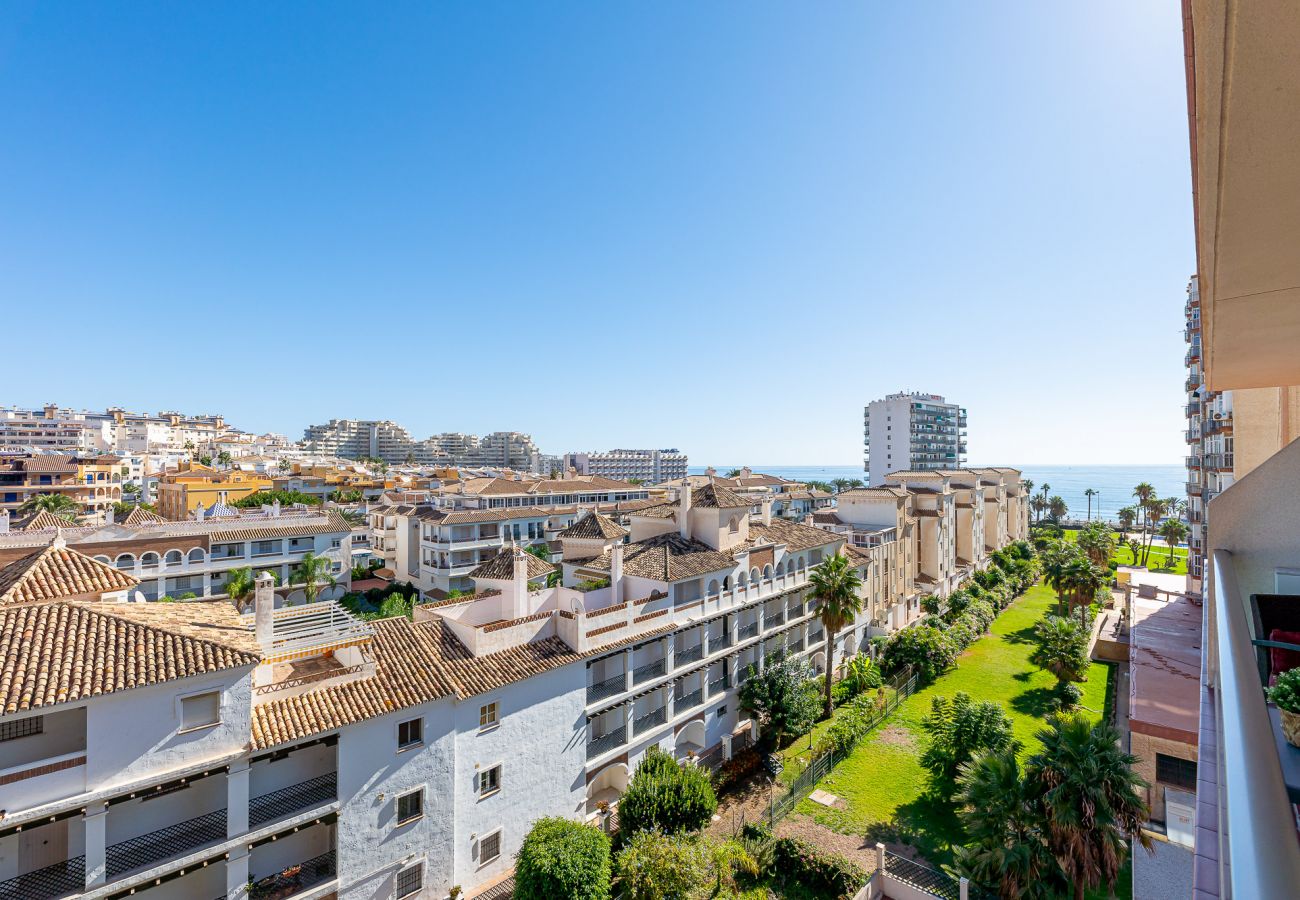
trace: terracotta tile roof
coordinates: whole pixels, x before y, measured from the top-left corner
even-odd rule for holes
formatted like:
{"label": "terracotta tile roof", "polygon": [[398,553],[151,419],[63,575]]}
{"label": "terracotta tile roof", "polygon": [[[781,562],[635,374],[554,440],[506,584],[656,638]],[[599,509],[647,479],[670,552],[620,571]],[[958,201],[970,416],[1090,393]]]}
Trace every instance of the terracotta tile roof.
{"label": "terracotta tile roof", "polygon": [[[505,545],[496,556],[473,569],[467,576],[474,579],[512,580],[514,570],[514,552],[511,547]],[[526,564],[527,577],[529,580],[545,576],[557,570],[554,565],[520,549],[519,554]]]}
{"label": "terracotta tile roof", "polygon": [[255,665],[260,657],[211,640],[197,638],[119,616],[119,606],[161,607],[171,604],[110,604],[50,603],[0,608],[0,704],[6,714],[216,671]]}
{"label": "terracotta tile roof", "polygon": [[21,530],[26,531],[37,531],[58,528],[65,528],[76,527],[76,523],[72,520],[55,514],[47,510],[41,510],[24,524]]}
{"label": "terracotta tile roof", "polygon": [[906,497],[909,492],[904,488],[888,486],[881,487],[855,488],[840,492],[836,497],[847,498],[881,499]]}
{"label": "terracotta tile roof", "polygon": [[691,503],[692,507],[729,509],[749,507],[757,500],[753,497],[746,496],[724,487],[719,486],[715,482],[693,489],[691,493]]}
{"label": "terracotta tile roof", "polygon": [[138,526],[152,524],[162,524],[167,521],[163,517],[140,506],[136,506],[121,523],[128,526]]}
{"label": "terracotta tile roof", "polygon": [[649,518],[672,519],[676,519],[677,507],[675,504],[667,503],[660,503],[660,504],[647,507],[631,512],[630,515]]}
{"label": "terracotta tile roof", "polygon": [[96,598],[102,593],[128,590],[138,584],[137,580],[126,573],[65,546],[57,539],[53,544],[19,559],[0,570],[0,606],[92,596]]}
{"label": "terracotta tile roof", "polygon": [[577,520],[570,526],[558,533],[560,538],[569,538],[615,540],[626,536],[629,532],[609,518],[599,513],[593,512]]}
{"label": "terracotta tile roof", "polygon": [[472,697],[585,658],[557,637],[551,637],[476,658],[437,617],[412,626],[432,648],[432,657],[454,685],[458,696],[462,698]]}
{"label": "terracotta tile roof", "polygon": [[[624,555],[623,574],[669,582],[733,569],[736,564],[729,554],[717,551],[698,541],[681,538],[677,533],[654,536],[646,540],[623,545]],[[582,562],[582,567],[602,571],[610,571],[610,555],[608,551],[594,559]]]}
{"label": "terracotta tile roof", "polygon": [[815,523],[832,524],[846,524],[838,515],[836,511],[832,510],[813,511],[813,519]]}
{"label": "terracotta tile roof", "polygon": [[60,454],[42,454],[28,457],[21,460],[24,470],[28,472],[71,474],[78,470],[72,456]]}
{"label": "terracotta tile roof", "polygon": [[861,548],[850,544],[846,544],[844,549],[846,554],[854,565],[863,565],[872,562],[872,553],[866,548]]}
{"label": "terracotta tile roof", "polygon": [[843,542],[843,537],[825,529],[793,522],[775,520],[769,525],[751,522],[749,528],[751,538],[760,542],[785,544],[790,551],[798,551]]}
{"label": "terracotta tile roof", "polygon": [[210,537],[211,542],[218,543],[269,539],[279,537],[307,536],[340,532],[350,532],[352,526],[334,509],[326,510],[324,522],[304,522],[300,519],[296,521],[292,517],[283,521],[278,521],[274,518],[252,519],[260,524],[255,525],[251,524],[213,532]]}
{"label": "terracotta tile roof", "polygon": [[946,476],[942,474],[937,470],[901,470],[886,474],[886,479],[917,480],[943,480]]}

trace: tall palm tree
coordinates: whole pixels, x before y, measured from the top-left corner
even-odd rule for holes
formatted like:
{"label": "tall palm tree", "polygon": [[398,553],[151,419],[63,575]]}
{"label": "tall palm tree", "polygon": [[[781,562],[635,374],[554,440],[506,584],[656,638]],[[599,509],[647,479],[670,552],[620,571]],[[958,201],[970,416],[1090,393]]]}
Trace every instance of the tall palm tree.
{"label": "tall palm tree", "polygon": [[1079,606],[1081,625],[1087,626],[1087,611],[1098,591],[1106,582],[1107,570],[1103,570],[1081,555],[1067,565],[1061,579],[1071,598],[1071,608]]}
{"label": "tall palm tree", "polygon": [[1147,500],[1146,506],[1148,517],[1149,530],[1146,536],[1145,546],[1142,565],[1147,565],[1152,545],[1159,523],[1168,514],[1168,500],[1153,496]]}
{"label": "tall palm tree", "polygon": [[1046,837],[1048,845],[1072,885],[1075,900],[1083,900],[1086,889],[1104,884],[1113,890],[1129,851],[1127,842],[1136,841],[1149,850],[1153,844],[1142,828],[1150,813],[1140,792],[1149,785],[1132,769],[1138,758],[1120,750],[1118,732],[1104,723],[1094,726],[1086,716],[1078,714],[1050,718],[1048,727],[1037,733],[1043,749],[1027,761],[1026,779],[1040,798],[1046,818]]}
{"label": "tall palm tree", "polygon": [[[1144,542],[1148,525],[1149,503],[1155,496],[1155,488],[1148,482],[1143,481],[1136,485],[1133,491],[1133,497],[1137,499],[1142,521],[1142,535]],[[1134,564],[1141,565],[1135,557]]]}
{"label": "tall palm tree", "polygon": [[81,511],[81,505],[68,495],[57,493],[43,493],[31,496],[19,507],[19,511],[24,514],[45,511],[70,520]]}
{"label": "tall palm tree", "polygon": [[1091,521],[1091,507],[1093,498],[1099,493],[1094,489],[1088,488],[1083,492],[1088,501],[1087,521]]}
{"label": "tall palm tree", "polygon": [[849,479],[840,477],[842,478],[838,478],[832,479],[831,484],[834,486],[836,494],[842,492],[848,488],[849,484]]}
{"label": "tall palm tree", "polygon": [[237,605],[242,610],[245,606],[245,600],[255,591],[255,577],[251,567],[245,567],[231,571],[226,583],[226,591],[228,595]]}
{"label": "tall palm tree", "polygon": [[964,846],[956,849],[958,867],[975,883],[992,887],[1003,900],[1038,900],[1062,895],[1068,887],[1060,867],[1048,846],[1044,822],[1035,793],[1036,787],[1023,778],[1017,758],[1016,748],[998,753],[979,756],[962,766],[959,816],[968,836]]}
{"label": "tall palm tree", "polygon": [[1120,537],[1121,543],[1127,543],[1127,538],[1128,532],[1133,528],[1138,516],[1137,508],[1133,506],[1124,506],[1118,512],[1118,516],[1121,532]]}
{"label": "tall palm tree", "polygon": [[1030,662],[1053,675],[1059,683],[1085,680],[1090,662],[1088,655],[1089,633],[1071,620],[1055,616],[1049,616],[1039,622],[1035,629],[1036,646],[1029,658]]}
{"label": "tall palm tree", "polygon": [[1036,495],[1031,498],[1030,505],[1036,514],[1035,521],[1037,525],[1041,520],[1043,511],[1047,508],[1048,504],[1046,499],[1040,495]]}
{"label": "tall palm tree", "polygon": [[1167,561],[1167,567],[1173,567],[1175,555],[1174,548],[1187,538],[1188,527],[1179,519],[1171,516],[1167,518],[1161,523],[1159,534],[1166,542],[1168,546]]}
{"label": "tall palm tree", "polygon": [[1068,566],[1081,555],[1077,545],[1061,540],[1050,542],[1042,554],[1042,569],[1045,581],[1055,590],[1058,598],[1058,606],[1064,609],[1064,597],[1067,586],[1065,575]]}
{"label": "tall palm tree", "polygon": [[302,583],[304,594],[307,603],[315,603],[319,594],[320,584],[333,585],[337,583],[331,571],[332,563],[327,557],[319,556],[312,552],[307,552],[294,570],[291,583]]}
{"label": "tall palm tree", "polygon": [[831,685],[834,668],[834,643],[837,633],[855,618],[862,608],[863,602],[859,592],[862,583],[856,569],[851,566],[847,556],[837,553],[813,569],[809,577],[810,590],[809,597],[819,603],[818,614],[825,632],[826,650],[826,665],[824,711],[828,719],[833,713]]}
{"label": "tall palm tree", "polygon": [[1053,495],[1048,502],[1049,515],[1053,522],[1057,524],[1068,514],[1068,506],[1063,499],[1058,495]]}
{"label": "tall palm tree", "polygon": [[1035,484],[1032,479],[1023,479],[1022,483],[1024,491],[1028,494],[1032,495]]}

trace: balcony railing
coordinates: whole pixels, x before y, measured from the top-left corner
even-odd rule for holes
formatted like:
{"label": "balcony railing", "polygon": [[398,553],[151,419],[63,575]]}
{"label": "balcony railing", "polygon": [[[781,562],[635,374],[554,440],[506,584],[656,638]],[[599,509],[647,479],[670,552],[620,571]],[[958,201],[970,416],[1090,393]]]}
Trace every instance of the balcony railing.
{"label": "balcony railing", "polygon": [[717,636],[711,636],[707,642],[707,653],[712,654],[731,645],[730,635],[727,632]]}
{"label": "balcony railing", "polygon": [[277,900],[288,897],[335,878],[337,873],[335,851],[330,851],[324,854],[285,869],[279,873],[256,882],[250,886],[248,893],[250,900]]}
{"label": "balcony railing", "polygon": [[1214,726],[1217,750],[1219,848],[1203,848],[1214,851],[1231,883],[1231,891],[1221,890],[1222,895],[1236,898],[1293,896],[1300,881],[1300,850],[1296,838],[1296,826],[1265,701],[1246,606],[1238,587],[1232,552],[1213,550],[1213,620],[1206,625],[1214,630],[1215,646],[1206,649],[1214,698]]}
{"label": "balcony railing", "polygon": [[686,665],[697,661],[703,658],[704,652],[704,647],[702,643],[696,645],[692,648],[681,650],[675,652],[675,661],[676,665]]}
{"label": "balcony railing", "polygon": [[587,701],[590,703],[599,701],[627,690],[627,680],[626,673],[620,673],[611,677],[589,685],[587,689]]}
{"label": "balcony railing", "polygon": [[786,618],[784,610],[773,614],[764,614],[763,620],[764,628],[768,629],[785,624]]}
{"label": "balcony railing", "polygon": [[675,712],[680,712],[692,708],[701,704],[704,700],[704,693],[702,687],[683,695],[675,699],[674,706]]}
{"label": "balcony railing", "polygon": [[111,845],[106,848],[106,865],[107,875],[111,880],[133,870],[151,866],[164,861],[182,856],[203,846],[224,841],[227,834],[227,810],[221,809],[180,823]]}
{"label": "balcony railing", "polygon": [[621,746],[626,742],[626,727],[621,725],[619,727],[598,737],[594,737],[588,742],[587,757],[590,759]]}
{"label": "balcony railing", "polygon": [[708,683],[708,697],[714,697],[725,691],[729,686],[729,677],[725,674],[712,679]]}
{"label": "balcony railing", "polygon": [[667,715],[667,711],[666,707],[660,707],[659,709],[635,719],[633,731],[634,735],[640,735],[650,729],[666,722]]}
{"label": "balcony railing", "polygon": [[1202,463],[1202,458],[1198,455],[1186,457],[1186,467],[1190,469],[1195,468],[1200,468]]}
{"label": "balcony railing", "polygon": [[249,804],[249,820],[251,825],[259,826],[336,799],[337,793],[337,772],[327,774],[250,799]]}
{"label": "balcony railing", "polygon": [[83,892],[85,888],[85,874],[84,855],[57,864],[23,874],[0,883],[0,900],[51,900]]}
{"label": "balcony railing", "polygon": [[737,632],[738,640],[742,640],[754,637],[758,634],[759,627],[759,623],[756,621],[745,625],[740,626]]}
{"label": "balcony railing", "polygon": [[666,672],[666,662],[662,658],[654,662],[638,667],[633,670],[633,684],[640,684],[657,677],[663,676]]}

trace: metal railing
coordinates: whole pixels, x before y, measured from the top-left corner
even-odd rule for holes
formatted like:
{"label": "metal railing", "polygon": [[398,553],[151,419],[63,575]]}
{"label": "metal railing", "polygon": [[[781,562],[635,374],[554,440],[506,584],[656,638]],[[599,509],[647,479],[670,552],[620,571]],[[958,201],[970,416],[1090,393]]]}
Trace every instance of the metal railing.
{"label": "metal railing", "polygon": [[785,624],[786,620],[784,610],[770,615],[765,613],[763,617],[763,626],[765,630]]}
{"label": "metal railing", "polygon": [[943,900],[960,900],[960,882],[952,876],[901,856],[886,851],[884,855],[884,875]]}
{"label": "metal railing", "polygon": [[666,661],[662,658],[654,662],[638,667],[633,670],[633,683],[638,684],[666,674]]}
{"label": "metal railing", "polygon": [[587,699],[589,703],[599,701],[623,692],[627,689],[627,677],[625,672],[587,686]]}
{"label": "metal railing", "polygon": [[740,626],[737,631],[738,640],[742,640],[756,636],[759,629],[759,623],[756,621],[746,625]]}
{"label": "metal railing", "polygon": [[692,708],[699,705],[704,701],[704,694],[702,689],[697,689],[675,699],[674,706],[676,711],[680,711]]}
{"label": "metal railing", "polygon": [[721,636],[711,637],[707,640],[707,652],[711,654],[728,647],[732,644],[729,633],[723,633]]}
{"label": "metal railing", "polygon": [[665,706],[643,716],[639,717],[634,720],[633,735],[640,735],[649,729],[665,723],[667,716],[667,710]]}
{"label": "metal railing", "polygon": [[588,743],[587,756],[590,759],[623,745],[626,741],[626,727],[621,725],[619,727],[601,736],[592,738]]}
{"label": "metal railing", "polygon": [[1300,847],[1265,700],[1245,603],[1239,591],[1232,552],[1215,549],[1212,554],[1213,593],[1211,607],[1214,644],[1207,650],[1207,667],[1214,694],[1220,804],[1218,856],[1229,879],[1233,898],[1294,896],[1296,885],[1300,884]]}
{"label": "metal railing", "polygon": [[704,647],[702,643],[696,645],[692,648],[676,651],[674,657],[676,665],[685,665],[702,659],[704,655]]}
{"label": "metal railing", "polygon": [[324,854],[287,868],[276,874],[260,880],[250,886],[248,893],[250,900],[279,900],[333,879],[337,875],[336,862],[336,853],[332,850]]}
{"label": "metal railing", "polygon": [[725,674],[717,678],[713,679],[708,682],[708,696],[714,697],[728,689],[729,685],[729,679]]}
{"label": "metal railing", "polygon": [[85,888],[85,860],[83,855],[63,862],[19,875],[0,883],[0,900],[48,900],[81,893]]}
{"label": "metal railing", "polygon": [[106,848],[106,875],[111,879],[133,870],[151,866],[160,862],[182,856],[202,846],[224,841],[227,835],[227,810],[221,809],[192,819],[111,845]]}
{"label": "metal railing", "polygon": [[327,774],[250,799],[249,804],[249,821],[252,826],[259,826],[335,799],[337,795],[337,772]]}

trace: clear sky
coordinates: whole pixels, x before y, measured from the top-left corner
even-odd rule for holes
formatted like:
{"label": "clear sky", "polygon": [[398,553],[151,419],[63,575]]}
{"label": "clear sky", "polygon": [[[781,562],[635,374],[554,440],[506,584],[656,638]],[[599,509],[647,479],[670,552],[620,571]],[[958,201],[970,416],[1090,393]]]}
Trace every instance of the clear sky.
{"label": "clear sky", "polygon": [[1194,259],[1180,16],[1176,2],[1044,3],[271,3],[9,2],[0,21],[0,307],[4,336],[0,404],[223,412],[238,427],[291,434],[328,417],[394,418],[420,437],[439,431],[529,430],[545,451],[676,445],[698,462],[860,463],[862,404],[897,389],[939,392],[969,407],[971,457],[1027,463],[1175,463],[1182,457],[1182,302]]}

